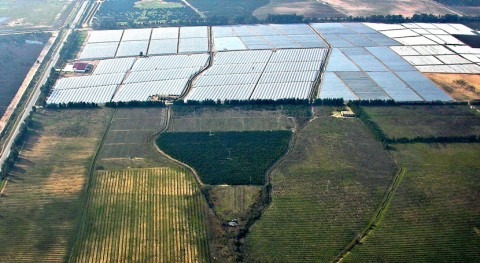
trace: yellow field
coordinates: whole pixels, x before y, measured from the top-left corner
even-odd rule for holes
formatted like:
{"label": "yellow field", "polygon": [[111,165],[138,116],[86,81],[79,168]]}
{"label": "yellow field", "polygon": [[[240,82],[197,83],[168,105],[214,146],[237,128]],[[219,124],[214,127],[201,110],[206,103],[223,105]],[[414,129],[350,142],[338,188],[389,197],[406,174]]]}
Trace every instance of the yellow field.
{"label": "yellow field", "polygon": [[[2,246],[0,253],[0,262],[62,262],[68,255],[68,245],[77,223],[78,216],[81,210],[81,195],[86,179],[87,169],[90,158],[94,153],[101,132],[105,131],[107,118],[111,112],[108,108],[94,110],[66,110],[58,111],[52,110],[44,111],[34,114],[33,121],[34,125],[20,154],[19,159],[9,175],[7,184],[0,199],[0,242]],[[82,128],[82,124],[89,123]]]}
{"label": "yellow field", "polygon": [[71,259],[74,262],[208,262],[209,255],[206,224],[204,220],[206,216],[206,203],[192,176],[182,169],[162,168],[99,171],[92,180],[87,206],[78,238],[74,246]]}

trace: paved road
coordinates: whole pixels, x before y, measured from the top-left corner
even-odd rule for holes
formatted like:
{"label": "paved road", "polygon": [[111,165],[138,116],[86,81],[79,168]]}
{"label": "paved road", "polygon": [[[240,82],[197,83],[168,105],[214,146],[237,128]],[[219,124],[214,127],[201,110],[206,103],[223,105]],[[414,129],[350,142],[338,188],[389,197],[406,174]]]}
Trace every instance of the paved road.
{"label": "paved road", "polygon": [[54,51],[50,60],[47,64],[44,71],[41,76],[40,80],[34,88],[34,92],[30,97],[25,108],[21,114],[20,121],[18,121],[16,126],[7,140],[5,144],[4,150],[1,154],[0,159],[0,171],[3,164],[10,154],[11,150],[10,150],[15,138],[17,137],[21,125],[31,112],[33,107],[38,99],[40,94],[40,88],[44,85],[47,80],[50,73],[50,69],[55,66],[59,58],[59,53],[69,35],[73,32],[73,30],[81,18],[86,8],[88,1],[83,1],[81,8],[78,11],[75,17],[70,26],[60,41],[61,42]]}

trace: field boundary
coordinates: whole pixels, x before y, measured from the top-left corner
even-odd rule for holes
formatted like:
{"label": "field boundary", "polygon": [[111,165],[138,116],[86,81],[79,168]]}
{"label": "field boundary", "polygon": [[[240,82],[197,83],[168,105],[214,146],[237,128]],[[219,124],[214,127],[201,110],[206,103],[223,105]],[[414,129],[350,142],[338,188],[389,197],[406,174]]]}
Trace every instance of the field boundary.
{"label": "field boundary", "polygon": [[357,235],[344,250],[337,255],[333,262],[341,262],[353,249],[364,241],[374,230],[380,223],[388,209],[396,191],[401,183],[407,171],[406,167],[401,167],[397,173],[394,178],[392,183],[389,188],[380,206],[364,230]]}
{"label": "field boundary", "polygon": [[96,149],[89,167],[87,173],[85,186],[83,190],[82,197],[82,201],[84,206],[80,216],[76,224],[76,230],[72,239],[67,247],[67,252],[68,258],[67,262],[71,262],[73,254],[73,249],[75,245],[78,241],[80,236],[83,224],[82,223],[85,219],[87,213],[88,207],[87,208],[88,202],[88,197],[91,190],[92,178],[95,172],[96,164],[108,133],[109,132],[115,116],[118,110],[115,108],[109,120],[108,119],[108,124],[100,140]]}
{"label": "field boundary", "polygon": [[[171,107],[167,107],[167,118],[165,126],[161,131],[150,136],[147,143],[149,144],[153,144],[154,147],[157,151],[159,153],[166,158],[186,168],[194,175],[195,180],[200,187],[200,189],[202,189],[204,185],[203,183],[200,179],[197,172],[196,172],[194,168],[174,158],[167,154],[159,148],[155,141],[156,138],[161,134],[167,131],[169,127],[171,115]],[[218,216],[216,213],[215,214]]]}

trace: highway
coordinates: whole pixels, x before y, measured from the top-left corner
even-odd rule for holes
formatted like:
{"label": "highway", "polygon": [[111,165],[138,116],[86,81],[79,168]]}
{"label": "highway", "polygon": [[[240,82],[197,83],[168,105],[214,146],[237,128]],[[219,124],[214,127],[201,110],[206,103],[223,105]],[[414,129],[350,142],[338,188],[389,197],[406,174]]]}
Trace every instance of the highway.
{"label": "highway", "polygon": [[[5,144],[4,145],[4,150],[1,154],[0,159],[0,171],[3,164],[10,154],[13,143],[15,139],[18,135],[20,130],[21,125],[29,115],[31,112],[33,107],[41,94],[40,89],[46,82],[50,74],[50,69],[55,66],[59,58],[60,51],[64,45],[69,36],[73,31],[78,22],[80,21],[82,16],[85,11],[88,4],[88,0],[84,0],[81,4],[81,6],[70,25],[68,29],[64,35],[58,37],[62,37],[61,42],[55,49],[50,60],[47,64],[43,71],[41,76],[27,102],[27,104],[21,113],[20,118],[16,123],[16,125],[9,135]],[[65,27],[68,23],[68,18],[66,21]]]}

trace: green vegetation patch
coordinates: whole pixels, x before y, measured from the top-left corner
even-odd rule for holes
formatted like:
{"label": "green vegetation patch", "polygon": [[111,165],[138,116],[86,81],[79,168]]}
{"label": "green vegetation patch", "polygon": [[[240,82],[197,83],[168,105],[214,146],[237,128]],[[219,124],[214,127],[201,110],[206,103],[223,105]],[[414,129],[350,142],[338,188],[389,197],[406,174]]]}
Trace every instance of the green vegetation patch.
{"label": "green vegetation patch", "polygon": [[180,3],[176,2],[171,2],[159,0],[141,0],[137,2],[136,1],[134,6],[137,8],[144,9],[149,9],[168,8],[180,8],[184,6]]}
{"label": "green vegetation patch", "polygon": [[70,8],[76,1],[58,0],[2,0],[0,3],[0,18],[4,17],[8,18],[8,25],[15,27],[49,27],[55,24],[61,25],[62,20],[66,19],[66,16],[71,9]]}
{"label": "green vegetation patch", "polygon": [[480,154],[480,144],[403,144],[395,146],[396,150],[391,153],[407,171],[382,221],[375,228],[372,234],[359,246],[355,248],[345,261],[358,262],[372,261],[377,262],[394,262],[405,261],[405,255],[417,262],[480,262],[480,236],[478,230],[480,226],[480,208],[478,204],[480,197]]}
{"label": "green vegetation patch", "polygon": [[434,137],[461,137],[475,135],[480,135],[480,114],[466,105],[407,105],[403,106],[371,107],[363,107],[363,109],[370,117],[373,121],[377,123],[387,136],[392,139],[397,138]]}
{"label": "green vegetation patch", "polygon": [[[157,1],[143,1],[139,2],[138,0],[107,0],[103,2],[95,16],[93,23],[93,27],[97,29],[114,28],[123,28],[144,26],[145,27],[163,25],[171,25],[186,24],[200,20],[199,15],[189,7],[185,7],[180,0],[170,0],[161,4]],[[161,8],[154,8],[158,6]]]}
{"label": "green vegetation patch", "polygon": [[257,131],[253,132],[218,132],[212,133],[206,132],[190,133],[192,132],[178,133],[162,133],[157,140],[157,144],[164,152],[177,159],[191,166],[198,172],[201,179],[205,184],[252,185],[262,185],[265,181],[265,173],[270,166],[286,151],[292,133],[289,131]]}
{"label": "green vegetation patch", "polygon": [[325,262],[332,261],[368,223],[379,206],[393,178],[395,171],[395,164],[389,155],[383,149],[381,144],[374,139],[362,123],[356,119],[339,119],[330,117],[333,108],[324,107],[318,112],[316,118],[301,130],[292,151],[272,174],[272,203],[259,221],[255,223],[246,238],[246,259],[258,262]]}
{"label": "green vegetation patch", "polygon": [[221,16],[225,18],[234,17],[239,17],[243,16],[247,17],[252,15],[253,11],[260,7],[268,4],[270,0],[244,0],[240,1],[236,0],[189,0],[190,3],[201,11],[205,13],[208,17]]}

